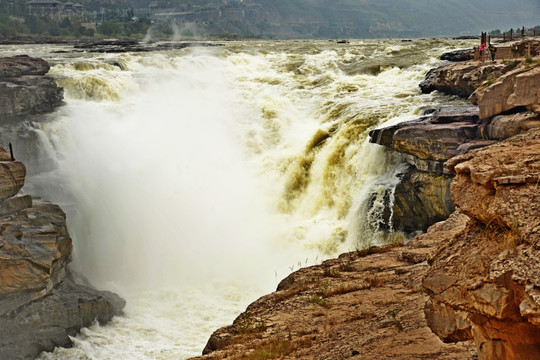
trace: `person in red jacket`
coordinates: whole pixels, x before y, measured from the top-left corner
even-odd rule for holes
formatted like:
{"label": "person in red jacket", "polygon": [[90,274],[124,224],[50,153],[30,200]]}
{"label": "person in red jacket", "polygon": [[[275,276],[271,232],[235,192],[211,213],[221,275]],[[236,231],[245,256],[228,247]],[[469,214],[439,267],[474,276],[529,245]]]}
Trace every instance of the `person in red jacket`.
{"label": "person in red jacket", "polygon": [[479,49],[480,57],[480,58],[483,63],[483,55],[485,47],[486,46],[485,43],[482,43]]}

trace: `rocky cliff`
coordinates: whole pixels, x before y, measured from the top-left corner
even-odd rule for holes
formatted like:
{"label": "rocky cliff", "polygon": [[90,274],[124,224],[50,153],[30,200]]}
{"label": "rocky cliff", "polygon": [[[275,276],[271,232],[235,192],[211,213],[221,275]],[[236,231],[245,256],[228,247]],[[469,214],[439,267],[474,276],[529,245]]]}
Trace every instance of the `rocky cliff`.
{"label": "rocky cliff", "polygon": [[[473,339],[477,346],[480,359],[540,359],[540,207],[540,127],[495,145],[453,158],[447,162],[448,169],[457,173],[451,185],[453,202],[466,219],[466,223],[462,230],[445,239],[429,260],[430,267],[423,281],[423,286],[429,297],[425,312],[428,324],[438,336],[446,342],[461,341]],[[439,238],[442,233],[435,231],[427,235],[431,238]]]}
{"label": "rocky cliff", "polygon": [[[404,245],[392,245],[344,254],[323,264],[298,270],[282,281],[275,292],[256,300],[231,325],[217,330],[210,338],[200,359],[288,358],[317,359],[355,358],[360,359],[540,359],[540,272],[540,127],[537,68],[514,64],[500,80],[478,82],[477,105],[431,110],[423,118],[374,131],[370,134],[372,141],[400,152],[411,167],[396,190],[394,211],[404,229],[424,226],[440,217],[449,217],[429,227],[426,233],[416,237]],[[496,96],[508,104],[519,104],[510,113],[493,110]],[[481,69],[485,64],[461,64],[461,69]],[[475,89],[467,88],[465,93],[474,93]]]}
{"label": "rocky cliff", "polygon": [[[450,194],[450,184],[454,175],[444,166],[444,162],[455,156],[467,153],[473,149],[491,145],[499,141],[540,126],[539,104],[540,82],[540,67],[530,67],[516,61],[509,65],[473,62],[453,64],[436,70],[436,75],[433,79],[433,71],[427,74],[426,81],[433,81],[438,84],[438,91],[455,94],[460,92],[470,97],[474,105],[456,106],[432,110],[421,118],[385,128],[377,129],[370,132],[370,141],[388,147],[403,154],[404,161],[410,164],[409,170],[404,174],[395,191],[395,200],[389,213],[393,214],[392,224],[395,229],[411,232],[417,230],[426,230],[429,225],[446,218],[455,209]],[[499,76],[494,80],[485,80],[491,76]]]}
{"label": "rocky cliff", "polygon": [[24,55],[11,57],[0,58],[0,120],[16,116],[41,113],[51,111],[62,103],[63,95],[63,89],[58,87],[53,79],[46,75],[50,68],[48,63],[42,59],[34,58]]}
{"label": "rocky cliff", "polygon": [[[58,206],[41,200],[35,200],[29,195],[20,192],[25,183],[26,167],[22,162],[14,160],[11,154],[0,148],[0,359],[33,359],[43,351],[51,351],[56,346],[71,346],[70,335],[75,335],[81,327],[87,326],[96,321],[104,323],[122,312],[125,302],[115,294],[97,290],[87,285],[79,285],[74,281],[68,265],[71,260],[72,242],[67,229],[65,213]],[[62,93],[51,78],[44,75],[48,70],[48,64],[41,59],[20,56],[0,59],[0,119],[15,119],[27,114],[49,111],[61,103]]]}

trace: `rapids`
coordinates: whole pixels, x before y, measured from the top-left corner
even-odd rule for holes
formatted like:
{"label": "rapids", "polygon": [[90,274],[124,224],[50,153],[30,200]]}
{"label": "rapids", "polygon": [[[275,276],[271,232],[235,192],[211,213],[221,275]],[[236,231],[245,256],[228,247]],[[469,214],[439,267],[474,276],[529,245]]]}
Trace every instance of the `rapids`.
{"label": "rapids", "polygon": [[343,252],[383,243],[388,235],[378,230],[384,191],[396,185],[401,160],[379,146],[367,143],[367,133],[373,128],[414,118],[425,108],[461,101],[435,93],[428,95],[421,94],[418,87],[427,70],[443,63],[437,58],[442,52],[469,46],[468,42],[440,39],[405,41],[395,40],[356,40],[344,45],[328,41],[274,41],[226,42],[223,46],[190,48],[165,52],[112,54],[58,53],[52,50],[66,50],[61,46],[1,47],[5,55],[25,53],[46,58],[52,65],[50,73],[65,90],[66,105],[45,121],[32,123],[31,130],[44,140],[39,155],[51,165],[47,171],[31,170],[24,191],[60,204],[68,214],[68,226],[75,243],[72,267],[99,288],[113,290],[129,301],[124,314],[105,326],[93,325],[74,338],[75,347],[42,354],[40,359],[181,359],[199,355],[213,329],[228,323],[255,298],[273,290],[279,281],[297,268],[312,265]]}

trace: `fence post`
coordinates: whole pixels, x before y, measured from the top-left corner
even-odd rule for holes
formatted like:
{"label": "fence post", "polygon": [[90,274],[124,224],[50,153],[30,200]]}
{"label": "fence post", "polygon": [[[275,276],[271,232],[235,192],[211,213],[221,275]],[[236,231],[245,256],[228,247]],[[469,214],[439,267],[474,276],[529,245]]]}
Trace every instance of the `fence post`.
{"label": "fence post", "polygon": [[11,142],[9,144],[10,155],[11,157],[11,161],[15,161],[14,154],[13,155],[13,150]]}

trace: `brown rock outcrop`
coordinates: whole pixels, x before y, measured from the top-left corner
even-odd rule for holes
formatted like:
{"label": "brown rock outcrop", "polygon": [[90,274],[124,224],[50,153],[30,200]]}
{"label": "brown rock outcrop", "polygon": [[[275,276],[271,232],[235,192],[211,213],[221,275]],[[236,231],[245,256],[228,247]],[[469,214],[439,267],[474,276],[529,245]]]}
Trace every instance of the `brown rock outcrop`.
{"label": "brown rock outcrop", "polygon": [[489,63],[471,62],[460,62],[430,70],[426,76],[426,79],[420,83],[420,87],[423,93],[430,93],[436,90],[448,94],[467,98],[488,79],[495,79],[518,66],[518,62],[514,62],[506,64],[500,63],[493,64]]}
{"label": "brown rock outcrop", "polygon": [[43,202],[37,202],[32,206],[12,214],[6,215],[0,218],[0,229],[1,233],[0,248],[0,316],[31,301],[44,296],[51,292],[56,285],[62,281],[65,275],[65,268],[71,257],[72,243],[66,228],[65,215],[58,206]]}
{"label": "brown rock outcrop", "polygon": [[[459,209],[469,217],[464,230],[440,243],[438,250],[429,261],[431,266],[422,284],[431,298],[426,309],[426,318],[433,331],[445,341],[458,341],[472,339],[476,342],[480,359],[540,359],[540,253],[540,195],[538,179],[540,172],[540,129],[535,129],[484,149],[480,149],[452,159],[446,165],[457,173],[451,187],[453,201]],[[428,236],[439,237],[441,233],[434,231]]]}
{"label": "brown rock outcrop", "polygon": [[410,163],[416,167],[418,160],[425,160],[434,163],[426,166],[428,171],[436,170],[442,173],[444,172],[443,162],[458,154],[462,154],[473,148],[493,144],[489,139],[478,137],[478,107],[469,105],[464,105],[438,109],[431,114],[419,119],[400,123],[384,128],[372,130],[369,134],[371,142],[387,146],[396,151],[413,156],[413,159],[405,158]]}
{"label": "brown rock outcrop", "polygon": [[496,140],[503,140],[534,128],[540,128],[540,115],[534,113],[524,112],[519,112],[519,113],[504,115],[498,115],[487,121],[482,122],[479,127],[479,133],[481,137]]}
{"label": "brown rock outcrop", "polygon": [[9,78],[16,78],[25,75],[45,75],[49,71],[50,67],[46,61],[40,58],[33,58],[26,55],[0,58],[0,78],[4,79]]}
{"label": "brown rock outcrop", "polygon": [[412,166],[401,176],[401,180],[395,189],[392,210],[388,209],[386,213],[393,214],[392,221],[393,228],[407,232],[413,232],[419,230],[425,231],[433,223],[446,219],[455,209],[450,196],[450,186],[453,176],[443,165],[445,161],[456,155],[466,153],[472,149],[495,143],[478,130],[488,125],[478,123],[478,107],[469,105],[463,105],[438,109],[419,119],[401,123],[388,127],[374,130],[369,133],[370,141],[389,147],[403,154],[403,159]]}
{"label": "brown rock outcrop", "polygon": [[[230,325],[216,331],[210,338],[202,356],[196,359],[290,358],[305,359],[415,359],[475,359],[475,353],[473,344],[445,344],[427,328],[423,314],[423,309],[426,298],[420,290],[420,282],[428,267],[425,260],[436,247],[436,242],[420,237],[403,246],[397,247],[390,246],[343,254],[339,258],[326,261],[322,264],[298,270],[283,280],[274,293],[264,296],[253,303]],[[461,216],[454,216],[455,223],[446,229],[450,234],[463,226]]]}
{"label": "brown rock outcrop", "polygon": [[0,58],[0,115],[2,119],[24,115],[49,112],[62,103],[63,95],[63,89],[59,88],[51,77],[45,75],[49,69],[48,63],[42,59],[22,55],[12,57]]}
{"label": "brown rock outcrop", "polygon": [[25,167],[20,161],[7,161],[11,156],[0,147],[0,177],[0,359],[31,359],[36,357],[43,351],[51,351],[56,346],[68,346],[72,343],[68,335],[74,335],[82,326],[88,326],[97,319],[104,324],[113,316],[121,313],[125,302],[115,294],[97,291],[89,286],[77,285],[70,275],[67,266],[71,259],[72,249],[72,242],[67,229],[65,213],[57,206],[41,200],[34,202],[30,195],[16,195],[25,183]]}
{"label": "brown rock outcrop", "polygon": [[537,66],[532,68],[520,67],[501,76],[492,85],[485,87],[479,87],[470,97],[471,101],[479,106],[479,113],[480,119],[485,119],[502,113],[517,107],[528,107],[528,109],[534,111],[540,103],[540,67]]}

